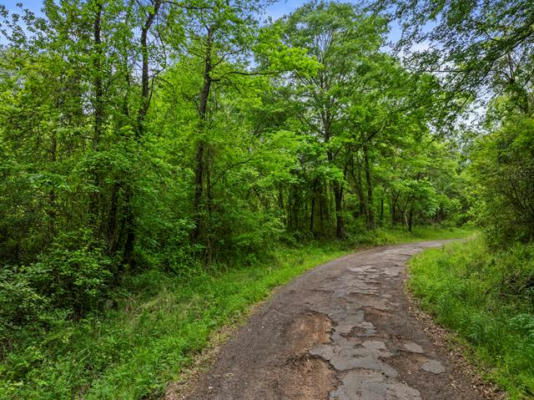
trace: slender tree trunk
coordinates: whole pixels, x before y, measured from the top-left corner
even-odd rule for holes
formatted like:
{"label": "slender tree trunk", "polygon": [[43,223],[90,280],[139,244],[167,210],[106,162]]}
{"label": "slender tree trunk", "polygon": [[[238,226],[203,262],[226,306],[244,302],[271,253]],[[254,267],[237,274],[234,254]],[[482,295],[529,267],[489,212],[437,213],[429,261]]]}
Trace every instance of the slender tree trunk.
{"label": "slender tree trunk", "polygon": [[336,224],[336,237],[339,239],[344,239],[346,236],[344,228],[343,209],[343,187],[342,183],[335,181],[333,185],[333,188],[335,200]]}
{"label": "slender tree trunk", "polygon": [[[212,220],[213,197],[212,190],[211,179],[211,175],[212,167],[211,162],[213,159],[210,148],[208,148],[207,156],[208,156],[206,172],[206,186],[207,208],[207,215],[208,227],[211,226]],[[212,234],[209,229],[206,233],[207,234],[206,241],[206,263],[211,265],[213,258],[213,251]]]}
{"label": "slender tree trunk", "polygon": [[204,229],[203,224],[202,207],[204,183],[204,168],[205,170],[204,161],[204,155],[205,145],[203,140],[200,140],[197,146],[196,155],[196,162],[194,182],[193,217],[194,215],[195,226],[192,232],[191,239],[193,243],[197,243]]}
{"label": "slender tree trunk", "polygon": [[312,186],[312,197],[311,201],[310,220],[310,224],[309,229],[312,234],[314,234],[314,221],[316,208],[317,190],[318,185],[318,181],[319,180],[315,179]]}
{"label": "slender tree trunk", "polygon": [[294,227],[294,221],[293,200],[293,193],[294,189],[291,187],[288,194],[288,201],[287,199],[288,207],[288,223],[287,227],[289,231],[292,231]]}
{"label": "slender tree trunk", "polygon": [[293,231],[298,231],[300,223],[299,213],[299,209],[298,205],[300,204],[300,200],[299,196],[300,190],[293,188],[291,191],[289,201],[289,208],[291,217],[290,220],[290,229]]}
{"label": "slender tree trunk", "polygon": [[391,220],[392,227],[396,226],[398,219],[397,214],[398,208],[397,206],[399,194],[393,194],[392,192],[391,197],[391,202],[390,206]]}
{"label": "slender tree trunk", "polygon": [[[125,189],[125,184],[114,176],[114,181],[112,185],[109,212],[106,225],[107,239],[110,244],[109,251],[109,255],[113,255],[119,252],[125,240],[126,232],[124,220],[125,219],[123,214],[119,219],[119,214],[123,203],[127,205],[130,200],[123,195],[122,202],[119,203],[121,190]],[[126,89],[126,93],[124,94],[122,107],[125,119],[130,119],[129,94],[131,87],[131,78],[127,66],[127,61],[125,57],[124,62],[124,66]],[[123,262],[125,261],[123,251]]]}
{"label": "slender tree trunk", "polygon": [[[357,193],[359,201],[359,215],[367,217],[367,213],[366,200],[363,191],[362,183],[360,179],[357,184]],[[358,171],[358,175],[360,175],[360,171]]]}
{"label": "slender tree trunk", "polygon": [[[94,54],[93,68],[94,78],[93,82],[94,86],[94,96],[93,100],[94,114],[94,129],[92,145],[94,152],[98,151],[101,137],[104,118],[104,99],[102,60],[102,43],[101,36],[103,7],[101,1],[96,0],[96,10],[93,28]],[[89,211],[90,223],[98,234],[102,225],[99,222],[99,218],[101,202],[101,177],[98,169],[94,172],[93,183],[95,187],[95,191],[90,196],[90,207]]]}
{"label": "slender tree trunk", "polygon": [[[333,181],[332,188],[334,193],[335,207],[336,231],[336,237],[339,239],[343,239],[346,237],[344,228],[343,207],[343,182]],[[331,135],[330,132],[330,116],[328,115],[324,118],[325,138],[325,142],[328,143]],[[329,149],[327,152],[327,156],[329,163],[333,165],[334,161],[334,154]],[[344,174],[346,174],[346,166],[344,169]]]}
{"label": "slender tree trunk", "polygon": [[[144,129],[144,121],[149,107],[151,94],[149,82],[150,78],[149,73],[149,62],[148,35],[161,5],[162,0],[154,0],[150,11],[141,30],[141,45],[142,63],[141,86],[141,103],[138,110],[136,137],[137,142],[141,139]],[[136,222],[133,207],[133,193],[132,182],[128,182],[125,189],[126,212],[125,222],[126,224],[126,239],[123,258],[125,263],[135,268],[135,261],[134,254],[136,231]]]}
{"label": "slender tree trunk", "polygon": [[367,145],[363,146],[364,163],[365,175],[366,179],[367,191],[367,223],[368,229],[375,230],[375,225],[373,205],[373,188],[372,184],[370,167],[368,154],[368,150]]}
{"label": "slender tree trunk", "polygon": [[380,202],[379,219],[381,227],[383,225],[384,213],[384,196],[382,195]]}
{"label": "slender tree trunk", "polygon": [[366,204],[366,200],[364,195],[363,188],[361,173],[362,168],[359,160],[356,163],[356,167],[354,164],[354,155],[351,161],[350,172],[356,193],[358,197],[359,206],[358,217],[363,215],[366,219],[367,217]]}
{"label": "slender tree trunk", "polygon": [[103,86],[102,55],[102,39],[101,41],[102,17],[103,7],[101,2],[97,0],[96,11],[94,23],[94,47],[95,55],[93,63],[94,71],[94,124],[93,149],[97,151],[100,141],[104,117]]}
{"label": "slender tree trunk", "polygon": [[151,95],[150,86],[149,63],[148,35],[161,6],[162,0],[153,0],[152,9],[149,13],[141,30],[141,50],[142,62],[141,85],[141,103],[138,110],[136,135],[139,140],[143,134],[144,126],[144,121],[149,108]]}
{"label": "slender tree trunk", "polygon": [[324,186],[325,185],[320,182],[319,189],[319,208],[320,228],[320,232],[323,236],[325,233],[325,218],[328,214],[329,213],[328,208],[328,204],[326,191]]}
{"label": "slender tree trunk", "polygon": [[206,128],[207,112],[208,103],[211,90],[212,80],[211,73],[213,68],[212,61],[212,54],[214,27],[209,27],[207,32],[206,41],[206,48],[204,62],[203,85],[200,95],[198,112],[199,118],[199,131],[202,137],[197,141],[195,174],[194,181],[193,215],[195,226],[191,234],[191,242],[198,243],[203,240],[206,233],[205,220],[205,206],[204,198],[205,184],[204,182],[209,166],[206,161],[208,150],[208,145],[203,137]]}
{"label": "slender tree trunk", "polygon": [[312,234],[314,234],[314,223],[315,205],[316,200],[315,197],[315,193],[313,193],[311,202],[310,217],[310,222],[309,229]]}

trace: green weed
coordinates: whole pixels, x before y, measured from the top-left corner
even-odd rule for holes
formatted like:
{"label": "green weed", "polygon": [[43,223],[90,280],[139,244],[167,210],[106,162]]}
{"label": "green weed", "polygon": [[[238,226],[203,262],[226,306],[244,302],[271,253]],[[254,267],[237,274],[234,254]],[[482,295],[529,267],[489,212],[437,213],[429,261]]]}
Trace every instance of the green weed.
{"label": "green weed", "polygon": [[495,251],[488,248],[483,238],[478,236],[466,242],[451,244],[442,249],[429,250],[413,258],[410,264],[411,278],[409,286],[415,295],[421,300],[423,308],[433,314],[438,323],[454,330],[472,351],[476,361],[487,373],[491,379],[505,389],[510,395],[511,399],[521,399],[532,398],[534,393],[534,298],[532,290],[534,271],[534,245],[516,245],[507,250]]}

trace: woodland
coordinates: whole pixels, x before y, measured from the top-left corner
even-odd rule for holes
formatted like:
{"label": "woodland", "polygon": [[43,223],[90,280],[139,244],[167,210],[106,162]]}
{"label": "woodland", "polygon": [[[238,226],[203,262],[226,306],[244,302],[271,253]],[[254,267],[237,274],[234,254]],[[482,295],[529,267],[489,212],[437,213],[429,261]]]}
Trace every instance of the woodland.
{"label": "woodland", "polygon": [[[381,0],[355,3],[310,1],[278,20],[265,14],[273,0],[43,0],[40,12],[0,4],[0,399],[156,399],[205,346],[212,331],[238,318],[248,306],[264,298],[271,289],[312,266],[361,245],[457,235],[467,229],[475,238],[444,253],[430,253],[415,261],[413,289],[441,323],[457,331],[475,350],[478,365],[494,368],[489,378],[518,399],[534,396],[534,56],[534,3],[529,0]],[[438,269],[431,274],[420,263],[424,258]]]}

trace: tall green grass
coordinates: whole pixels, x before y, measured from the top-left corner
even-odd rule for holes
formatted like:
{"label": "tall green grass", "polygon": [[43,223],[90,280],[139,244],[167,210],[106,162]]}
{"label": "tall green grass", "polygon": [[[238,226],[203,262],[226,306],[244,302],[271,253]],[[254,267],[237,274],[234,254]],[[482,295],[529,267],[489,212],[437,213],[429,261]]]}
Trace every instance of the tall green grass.
{"label": "tall green grass", "polygon": [[534,399],[534,245],[516,245],[507,250],[493,251],[488,248],[482,237],[478,236],[466,242],[447,245],[445,248],[428,250],[412,259],[410,266],[411,277],[409,285],[415,296],[421,299],[423,308],[433,314],[437,322],[457,332],[460,339],[472,350],[471,355],[488,377],[506,390],[512,399]]}
{"label": "tall green grass", "polygon": [[191,365],[197,354],[208,346],[211,335],[224,325],[231,324],[242,319],[252,305],[266,298],[276,286],[282,285],[315,266],[355,250],[357,241],[370,245],[463,236],[466,231],[452,230],[420,229],[411,234],[401,231],[379,231],[352,241],[326,244],[314,243],[295,248],[280,248],[268,259],[254,265],[210,268],[192,267],[178,276],[156,270],[150,270],[130,277],[117,289],[106,311],[78,321],[57,317],[51,330],[43,338],[25,330],[14,341],[14,347],[0,364],[0,399],[34,400],[93,399],[157,399],[162,395],[168,382],[179,379],[183,370]]}

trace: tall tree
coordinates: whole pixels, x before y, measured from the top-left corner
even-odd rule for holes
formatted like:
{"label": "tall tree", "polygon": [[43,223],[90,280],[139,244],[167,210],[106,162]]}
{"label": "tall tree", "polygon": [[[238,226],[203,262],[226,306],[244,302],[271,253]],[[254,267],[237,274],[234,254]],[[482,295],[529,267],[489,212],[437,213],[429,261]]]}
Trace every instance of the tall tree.
{"label": "tall tree", "polygon": [[334,199],[336,235],[339,239],[345,237],[343,209],[347,158],[339,139],[345,128],[347,103],[343,101],[351,88],[349,84],[363,70],[362,66],[370,55],[377,52],[381,44],[385,26],[382,20],[366,16],[354,6],[346,4],[319,2],[311,2],[301,7],[283,21],[285,32],[284,40],[291,45],[306,49],[311,57],[315,57],[322,67],[315,76],[308,77],[297,74],[292,76],[292,83],[295,87],[294,100],[302,104],[301,118],[304,132],[309,135],[309,140],[314,141],[323,148],[324,160],[318,159],[330,173],[325,177],[333,193]]}

